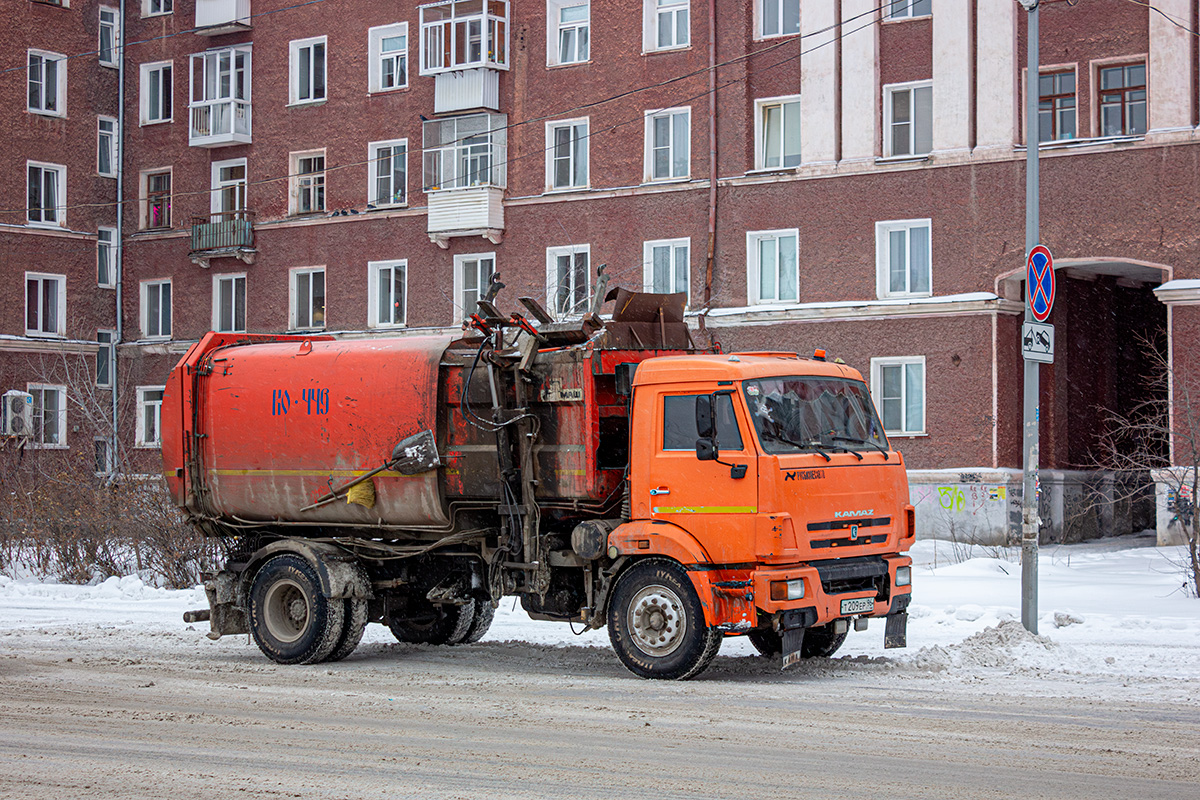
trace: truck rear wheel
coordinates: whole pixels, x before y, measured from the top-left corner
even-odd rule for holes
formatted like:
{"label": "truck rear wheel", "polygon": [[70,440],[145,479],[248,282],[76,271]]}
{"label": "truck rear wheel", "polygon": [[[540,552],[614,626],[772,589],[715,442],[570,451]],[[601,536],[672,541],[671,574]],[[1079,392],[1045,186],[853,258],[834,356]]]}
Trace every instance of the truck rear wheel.
{"label": "truck rear wheel", "polygon": [[461,643],[468,644],[477,642],[487,633],[493,621],[496,609],[496,603],[490,601],[475,601],[475,612],[469,628]]}
{"label": "truck rear wheel", "polygon": [[618,581],[608,609],[609,636],[617,656],[628,669],[641,677],[680,680],[690,678],[702,672],[716,655],[722,640],[722,633],[706,625],[702,607],[690,580],[681,566],[665,559],[649,559],[633,565]]}
{"label": "truck rear wheel", "polygon": [[393,611],[388,618],[388,626],[399,642],[444,645],[464,642],[475,618],[475,600],[469,600],[462,605],[448,604],[433,604],[421,597],[420,601],[412,601]]}
{"label": "truck rear wheel", "polygon": [[293,554],[282,554],[269,559],[255,576],[250,597],[250,632],[262,652],[273,661],[284,664],[311,664],[325,660],[336,648],[344,632],[345,602],[341,599],[331,600],[322,595],[315,569],[305,558]]}
{"label": "truck rear wheel", "polygon": [[342,660],[354,652],[361,640],[368,621],[368,604],[366,600],[355,598],[347,598],[344,602],[344,625],[342,634],[332,653],[327,657],[326,661],[333,662]]}

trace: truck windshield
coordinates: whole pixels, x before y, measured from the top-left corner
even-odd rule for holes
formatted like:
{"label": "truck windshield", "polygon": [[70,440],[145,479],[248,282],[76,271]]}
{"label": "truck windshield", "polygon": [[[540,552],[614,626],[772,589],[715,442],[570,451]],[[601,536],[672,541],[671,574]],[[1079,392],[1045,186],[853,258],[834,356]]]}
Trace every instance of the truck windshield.
{"label": "truck windshield", "polygon": [[857,450],[862,449],[888,450],[887,441],[866,387],[862,382],[835,378],[788,376],[746,381],[742,386],[753,423],[763,449],[769,453],[785,453],[803,450],[820,451],[827,449]]}

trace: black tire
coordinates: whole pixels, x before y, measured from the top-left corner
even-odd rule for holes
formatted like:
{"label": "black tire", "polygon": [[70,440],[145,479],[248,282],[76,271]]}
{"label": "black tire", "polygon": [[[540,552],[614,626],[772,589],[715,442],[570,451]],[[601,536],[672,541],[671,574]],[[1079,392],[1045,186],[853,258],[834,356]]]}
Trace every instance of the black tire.
{"label": "black tire", "polygon": [[686,573],[678,563],[664,559],[654,558],[637,563],[622,575],[618,581],[608,608],[608,627],[610,639],[618,657],[629,670],[643,678],[682,680],[691,678],[703,671],[717,654],[723,637],[721,632],[706,625],[702,606]]}
{"label": "black tire", "polygon": [[255,576],[250,595],[250,632],[261,651],[270,659],[282,664],[311,664],[326,660],[343,636],[345,604],[341,599],[331,600],[322,595],[316,571],[305,558],[292,554],[282,554],[269,559]]}
{"label": "black tire", "polygon": [[446,604],[433,604],[420,597],[420,601],[411,601],[392,611],[387,620],[388,626],[399,642],[442,645],[460,643],[466,637],[475,618],[475,600],[469,600],[462,605]]}
{"label": "black tire", "polygon": [[326,661],[333,662],[342,660],[354,652],[361,640],[368,621],[368,601],[361,599],[347,597],[344,601],[344,623],[342,635]]}
{"label": "black tire", "polygon": [[492,600],[476,601],[474,616],[466,635],[462,640],[461,644],[468,644],[478,642],[489,630],[494,618],[497,606]]}
{"label": "black tire", "polygon": [[779,656],[782,651],[782,641],[779,633],[770,628],[753,630],[748,635],[748,639],[754,647],[762,656],[770,658]]}
{"label": "black tire", "polygon": [[848,634],[848,629],[840,633],[834,633],[834,623],[830,622],[823,626],[809,628],[805,633],[801,648],[801,654],[802,658],[830,657],[837,651],[844,642]]}

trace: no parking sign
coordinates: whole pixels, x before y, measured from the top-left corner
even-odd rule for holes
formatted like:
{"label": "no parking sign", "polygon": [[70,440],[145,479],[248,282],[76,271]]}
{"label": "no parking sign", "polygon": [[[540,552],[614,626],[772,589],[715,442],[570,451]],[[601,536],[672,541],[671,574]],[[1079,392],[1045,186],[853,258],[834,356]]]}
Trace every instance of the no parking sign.
{"label": "no parking sign", "polygon": [[1027,261],[1027,296],[1032,315],[1037,322],[1044,322],[1052,312],[1055,296],[1055,280],[1052,255],[1044,245],[1037,245],[1030,251]]}

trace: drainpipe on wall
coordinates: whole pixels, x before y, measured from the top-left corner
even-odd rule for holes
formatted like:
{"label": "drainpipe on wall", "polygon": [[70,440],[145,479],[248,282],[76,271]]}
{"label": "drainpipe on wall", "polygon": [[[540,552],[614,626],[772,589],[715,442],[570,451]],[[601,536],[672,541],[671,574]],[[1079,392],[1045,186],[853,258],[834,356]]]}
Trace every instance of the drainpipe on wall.
{"label": "drainpipe on wall", "polygon": [[115,256],[113,260],[115,295],[115,329],[110,349],[110,360],[112,432],[109,446],[112,469],[110,481],[115,480],[119,474],[118,447],[118,408],[119,386],[117,364],[118,345],[122,341],[123,329],[123,264],[124,242],[123,237],[124,199],[124,142],[126,137],[125,124],[125,71],[126,59],[123,42],[126,37],[126,0],[120,0],[119,6],[118,69],[118,108],[116,165],[117,169],[116,203],[117,215],[115,239]]}
{"label": "drainpipe on wall", "polygon": [[709,178],[710,182],[709,199],[708,241],[707,248],[703,308],[698,319],[699,329],[708,339],[710,347],[714,340],[706,329],[706,317],[711,305],[715,246],[715,238],[717,211],[717,146],[716,123],[716,33],[715,29],[716,13],[715,8],[716,0],[708,0],[708,25],[709,37],[708,48],[709,108]]}

